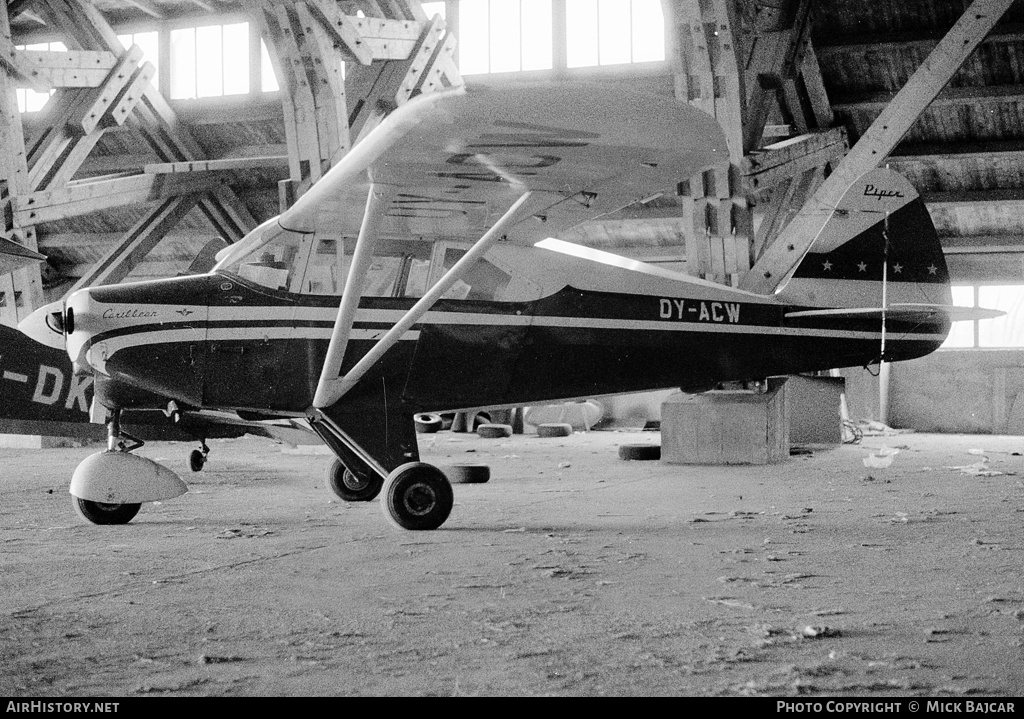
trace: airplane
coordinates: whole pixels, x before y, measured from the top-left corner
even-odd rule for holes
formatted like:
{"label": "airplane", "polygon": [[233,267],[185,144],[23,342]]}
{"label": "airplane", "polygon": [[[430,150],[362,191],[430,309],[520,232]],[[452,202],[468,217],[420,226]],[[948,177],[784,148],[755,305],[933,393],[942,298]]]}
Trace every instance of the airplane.
{"label": "airplane", "polygon": [[419,460],[413,416],[419,413],[531,404],[669,388],[697,393],[724,382],[913,359],[940,347],[953,320],[974,316],[952,304],[947,267],[924,202],[906,179],[884,168],[871,171],[853,183],[813,245],[772,295],[755,294],[556,238],[581,223],[676,190],[680,182],[728,162],[726,139],[714,118],[674,99],[577,84],[492,90],[462,87],[418,96],[390,113],[290,207],[220,253],[212,271],[202,275],[81,289],[67,298],[61,311],[39,310],[21,329],[39,337],[55,325],[75,366],[95,373],[97,403],[108,409],[108,450],[86,459],[72,477],[71,493],[95,521],[127,523],[143,502],[167,499],[188,489],[174,473],[119,444],[123,413],[159,401],[204,410],[235,411],[248,418],[303,418],[337,456],[328,476],[348,501],[369,501],[380,495],[384,515],[399,528],[430,531],[443,525],[453,508],[452,487],[441,470]]}

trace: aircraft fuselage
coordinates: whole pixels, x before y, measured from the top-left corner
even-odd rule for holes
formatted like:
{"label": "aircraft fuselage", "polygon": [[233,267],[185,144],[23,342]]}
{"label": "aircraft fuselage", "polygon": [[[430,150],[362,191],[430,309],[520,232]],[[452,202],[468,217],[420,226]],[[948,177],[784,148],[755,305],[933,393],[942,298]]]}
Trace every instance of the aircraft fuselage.
{"label": "aircraft fuselage", "polygon": [[[674,387],[697,388],[720,382],[867,364],[878,359],[881,336],[879,322],[868,319],[785,318],[794,308],[776,303],[593,291],[568,286],[536,301],[440,300],[360,383],[360,388],[388,384],[387,395],[398,398],[405,413],[485,406],[522,404]],[[291,294],[264,288],[231,275],[217,274],[90,290],[87,301],[71,299],[75,328],[68,338],[72,355],[107,376],[196,407],[243,410],[285,415],[303,415],[310,408],[337,312],[338,298]],[[364,297],[360,304],[342,371],[351,367],[413,305],[413,299]],[[949,326],[890,322],[886,357],[894,361],[926,355],[940,345]]]}

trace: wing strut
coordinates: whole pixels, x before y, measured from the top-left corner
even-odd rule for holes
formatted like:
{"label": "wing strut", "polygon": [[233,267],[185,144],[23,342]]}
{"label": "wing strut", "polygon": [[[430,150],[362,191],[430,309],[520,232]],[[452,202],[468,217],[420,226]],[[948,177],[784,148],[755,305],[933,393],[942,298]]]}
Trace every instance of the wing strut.
{"label": "wing strut", "polygon": [[[339,377],[344,348],[354,317],[354,306],[358,304],[359,294],[351,293],[355,298],[349,301],[353,307],[349,309],[344,301],[350,297],[349,286],[346,286],[327,357],[313,403],[315,408],[322,409],[333,405],[365,375],[399,340],[455,283],[463,277],[494,243],[501,239],[509,227],[536,212],[538,199],[546,206],[551,205],[551,197],[544,194],[526,191],[504,214],[437,283],[426,292],[415,304],[352,368],[345,376]],[[353,257],[352,272],[356,267],[356,258]],[[369,222],[364,215],[364,230]],[[359,242],[363,241],[362,229]],[[352,313],[346,318],[345,312]],[[368,202],[367,213],[371,209]]]}
{"label": "wing strut", "polygon": [[339,376],[359,302],[363,293],[364,281],[371,263],[377,239],[377,231],[382,215],[380,207],[385,194],[384,188],[371,183],[358,238],[344,287],[341,302],[314,400],[314,407],[328,406],[334,402],[321,403],[323,393]]}

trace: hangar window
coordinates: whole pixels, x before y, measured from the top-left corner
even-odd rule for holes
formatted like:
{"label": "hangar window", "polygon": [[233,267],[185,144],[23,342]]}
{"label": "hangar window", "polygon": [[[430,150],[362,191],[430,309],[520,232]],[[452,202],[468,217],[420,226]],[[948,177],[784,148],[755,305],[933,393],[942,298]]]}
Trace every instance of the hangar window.
{"label": "hangar window", "polygon": [[1024,347],[1024,285],[963,285],[952,287],[954,305],[1004,311],[1006,315],[992,319],[965,321],[954,323],[947,339],[943,345],[942,349],[969,348],[1015,348]]}
{"label": "hangar window", "polygon": [[159,89],[159,32],[155,31],[118,34],[118,38],[125,49],[137,44],[143,53],[142,61],[151,63],[156,70],[150,82],[155,88]]}
{"label": "hangar window", "polygon": [[664,61],[664,21],[660,0],[566,0],[567,51],[567,67],[580,67],[658,61]]}
{"label": "hangar window", "polygon": [[[33,89],[19,88],[17,92],[18,107],[20,112],[36,112],[42,110],[46,103],[54,93],[54,89],[47,92],[39,92]],[[18,50],[41,51],[66,51],[67,47],[61,42],[54,41],[15,46]]]}
{"label": "hangar window", "polygon": [[458,29],[459,39],[458,50],[460,73],[469,74],[511,72],[550,69],[552,65],[552,21],[551,0],[463,0],[459,3]]}
{"label": "hangar window", "polygon": [[249,26],[247,22],[228,24],[181,28],[170,31],[170,99],[189,99],[249,93]]}

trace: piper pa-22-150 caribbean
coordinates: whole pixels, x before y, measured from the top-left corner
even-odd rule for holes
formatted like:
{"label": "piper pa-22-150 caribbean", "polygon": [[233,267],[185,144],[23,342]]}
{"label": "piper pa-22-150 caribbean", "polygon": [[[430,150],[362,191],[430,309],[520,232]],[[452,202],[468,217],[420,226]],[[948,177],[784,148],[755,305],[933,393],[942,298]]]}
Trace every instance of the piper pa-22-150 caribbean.
{"label": "piper pa-22-150 caribbean", "polygon": [[[75,367],[94,373],[96,401],[106,409],[109,449],[86,459],[73,475],[71,491],[82,515],[97,523],[127,523],[143,502],[167,499],[187,490],[176,474],[119,446],[119,414],[146,404],[237,412],[252,417],[304,418],[338,457],[330,471],[353,502],[380,496],[386,516],[403,529],[435,529],[447,520],[453,504],[452,488],[442,470],[419,461],[414,414],[493,406],[511,406],[675,387],[694,392],[725,382],[878,362],[918,358],[940,347],[956,314],[940,244],[923,202],[908,181],[889,170],[873,170],[854,183],[782,288],[768,295],[743,291],[556,239],[572,227],[675,188],[681,180],[728,161],[725,137],[712,117],[674,100],[578,86],[552,89],[455,90],[416,97],[390,114],[290,208],[218,255],[219,263],[206,275],[83,289],[72,294],[56,317]],[[24,330],[44,335],[38,315]]]}

